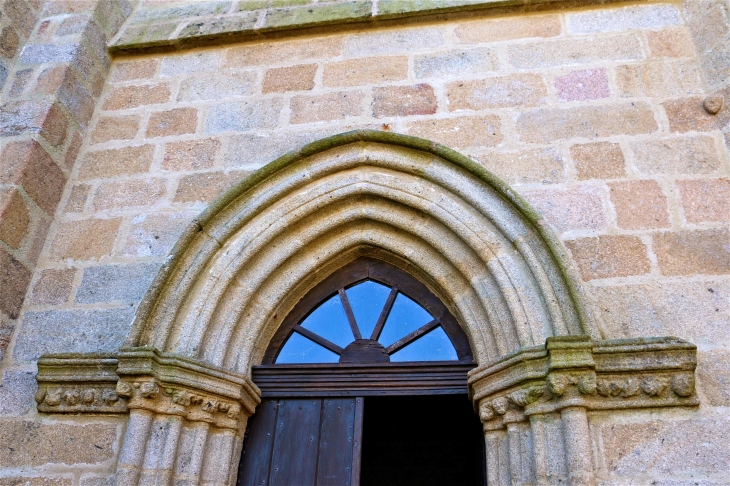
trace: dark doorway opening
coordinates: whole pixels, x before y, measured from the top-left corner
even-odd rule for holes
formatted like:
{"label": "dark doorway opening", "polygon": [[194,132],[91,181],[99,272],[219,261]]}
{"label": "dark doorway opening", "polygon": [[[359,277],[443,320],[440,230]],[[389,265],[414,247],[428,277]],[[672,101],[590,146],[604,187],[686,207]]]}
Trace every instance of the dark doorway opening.
{"label": "dark doorway opening", "polygon": [[365,397],[361,468],[361,486],[442,486],[446,485],[483,486],[485,482],[484,440],[481,423],[466,395],[452,395]]}

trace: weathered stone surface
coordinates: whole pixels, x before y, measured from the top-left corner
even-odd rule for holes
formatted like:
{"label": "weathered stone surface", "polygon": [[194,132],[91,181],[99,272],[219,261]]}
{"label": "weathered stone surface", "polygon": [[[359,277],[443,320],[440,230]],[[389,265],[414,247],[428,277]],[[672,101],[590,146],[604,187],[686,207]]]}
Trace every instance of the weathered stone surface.
{"label": "weathered stone surface", "polygon": [[496,49],[492,47],[477,48],[454,50],[430,54],[419,55],[414,57],[414,72],[416,78],[467,76],[471,74],[483,74],[497,71],[499,67],[499,61]]}
{"label": "weathered stone surface", "polygon": [[381,87],[374,88],[373,93],[373,117],[378,118],[399,116],[422,115],[426,115],[435,113],[437,109],[437,100],[432,86],[428,84],[423,83],[412,86],[403,86]]}
{"label": "weathered stone surface", "polygon": [[550,223],[560,232],[588,230],[600,230],[606,228],[606,220],[603,210],[603,204],[600,188],[589,186],[579,186],[570,189],[554,190],[529,190],[521,191],[521,195]]}
{"label": "weathered stone surface", "polygon": [[227,102],[214,105],[209,108],[204,124],[204,133],[214,134],[226,131],[242,131],[260,128],[272,128],[277,126],[280,114],[283,108],[283,103],[281,99],[255,99],[250,101],[232,102]]}
{"label": "weathered stone surface", "polygon": [[110,459],[113,454],[113,447],[116,441],[117,433],[116,424],[90,424],[81,426],[68,424],[46,424],[37,422],[14,420],[16,421],[0,421],[0,463],[10,468],[33,467],[48,464],[96,464]]}
{"label": "weathered stone surface", "polygon": [[698,344],[715,344],[727,342],[730,337],[730,329],[726,324],[730,316],[730,285],[727,280],[664,281],[642,284],[633,284],[602,286],[592,286],[591,291],[595,299],[597,309],[610,337],[617,338],[664,335],[677,336]]}
{"label": "weathered stone surface", "polygon": [[446,90],[450,111],[464,109],[477,110],[493,108],[520,106],[534,106],[544,103],[547,96],[545,84],[541,76],[534,74],[519,74],[513,75],[489,78],[471,81],[459,81],[448,84]]}
{"label": "weathered stone surface", "polygon": [[615,210],[618,226],[623,229],[634,229],[665,228],[670,226],[667,208],[667,199],[658,183],[653,180],[633,180],[609,183],[610,198]]}
{"label": "weathered stone surface", "polygon": [[157,71],[160,63],[159,59],[144,59],[142,60],[137,60],[120,62],[114,63],[110,76],[110,81],[115,82],[142,79],[147,79],[152,78]]}
{"label": "weathered stone surface", "polygon": [[577,264],[583,279],[587,280],[648,274],[650,270],[650,264],[647,254],[646,246],[638,237],[618,235],[605,235],[597,237],[583,238],[565,241],[565,243]]}
{"label": "weathered stone surface", "polygon": [[92,139],[93,143],[101,143],[113,140],[129,140],[135,138],[141,121],[140,117],[135,115],[128,116],[108,117],[103,117],[99,119],[92,133]]}
{"label": "weathered stone surface", "polygon": [[302,95],[294,96],[291,100],[291,108],[290,123],[297,124],[324,121],[341,120],[349,117],[358,116],[363,114],[363,101],[366,95],[361,91],[348,91],[346,92],[339,92],[320,95]]}
{"label": "weathered stone surface", "polygon": [[522,38],[539,37],[546,38],[560,35],[562,29],[559,15],[535,15],[522,17],[516,16],[508,18],[483,20],[472,22],[466,22],[459,26],[455,32],[462,44],[495,42]]}
{"label": "weathered stone surface", "polygon": [[182,81],[177,99],[180,101],[190,101],[213,100],[229,97],[254,94],[256,90],[257,75],[255,71],[244,71],[239,73],[229,74],[225,74],[220,72],[216,73],[214,77],[206,76],[194,77],[188,78]]}
{"label": "weathered stone surface", "polygon": [[32,275],[31,271],[19,261],[15,258],[4,248],[0,246],[0,290],[0,310],[13,319],[17,318],[23,302],[27,288],[30,282]]}
{"label": "weathered stone surface", "polygon": [[54,310],[35,312],[26,312],[17,337],[14,349],[15,360],[26,361],[36,360],[43,354],[58,353],[116,352],[122,345],[131,327],[134,309],[128,305],[120,308],[96,310]]}
{"label": "weathered stone surface", "polygon": [[207,139],[182,141],[169,143],[165,145],[165,152],[162,165],[163,169],[176,171],[187,170],[198,170],[214,167],[216,156],[221,144],[219,140],[212,138]]}
{"label": "weathered stone surface", "polygon": [[111,219],[93,219],[78,221],[67,221],[60,225],[50,250],[51,257],[58,260],[70,258],[82,260],[89,259],[96,259],[110,254],[121,222],[121,217]]}
{"label": "weathered stone surface", "polygon": [[160,112],[153,112],[150,116],[147,127],[146,136],[148,138],[186,134],[193,133],[196,131],[198,117],[196,108],[176,108],[171,110]]}
{"label": "weathered stone surface", "polygon": [[30,221],[30,216],[29,209],[21,194],[14,188],[8,187],[6,188],[0,188],[0,239],[12,248],[18,249],[28,232]]}
{"label": "weathered stone surface", "polygon": [[232,34],[239,33],[243,31],[249,31],[254,28],[258,20],[258,16],[251,14],[239,14],[235,16],[223,17],[212,17],[192,20],[175,35],[176,39],[181,39],[192,38],[202,36],[211,36],[231,33]]}
{"label": "weathered stone surface", "polygon": [[730,232],[726,229],[712,229],[691,231],[658,233],[653,238],[653,250],[657,257],[659,269],[663,275],[689,275],[700,274],[717,275],[730,273]]}
{"label": "weathered stone surface", "polygon": [[631,142],[630,146],[635,155],[634,163],[639,171],[643,174],[651,175],[656,174],[706,174],[714,172],[720,168],[721,164],[714,141],[711,137],[703,136],[695,136],[693,137],[680,137]]}
{"label": "weathered stone surface", "polygon": [[103,110],[117,110],[134,108],[145,105],[157,104],[167,102],[171,95],[168,84],[156,84],[137,86],[127,86],[117,88],[111,91],[103,105]]}
{"label": "weathered stone surface", "polygon": [[228,49],[225,57],[224,68],[240,68],[252,66],[262,66],[270,65],[273,58],[279,63],[301,62],[308,59],[330,59],[337,56],[341,53],[344,38],[337,36],[316,38],[298,39],[280,41],[275,41],[244,45]]}
{"label": "weathered stone surface", "polygon": [[496,116],[484,116],[482,117],[466,117],[434,119],[411,122],[406,125],[406,132],[411,135],[432,140],[450,147],[459,148],[480,147],[492,147],[500,143],[503,138],[501,131],[501,120]]}
{"label": "weathered stone surface", "polygon": [[686,28],[677,27],[658,30],[646,31],[650,52],[652,57],[691,57],[695,55],[694,45],[689,32]]}
{"label": "weathered stone surface", "polygon": [[408,75],[408,57],[402,56],[386,56],[382,57],[360,58],[328,63],[324,66],[322,78],[323,85],[329,87],[346,87],[370,84],[380,84],[386,82],[405,80]]}
{"label": "weathered stone surface", "polygon": [[574,71],[564,76],[556,78],[554,82],[559,101],[580,101],[605,98],[610,97],[610,91],[607,72],[604,68],[599,69]]}
{"label": "weathered stone surface", "polygon": [[314,78],[318,67],[317,64],[304,64],[295,66],[268,69],[265,73],[263,81],[262,92],[265,94],[275,92],[281,93],[289,91],[304,91],[313,89],[315,82]]}
{"label": "weathered stone surface", "polygon": [[700,474],[720,471],[730,460],[730,450],[726,447],[728,424],[727,418],[698,418],[691,420],[670,420],[635,423],[608,423],[601,426],[601,432],[606,463],[608,469],[618,475],[653,473],[672,476],[689,473]]}
{"label": "weathered stone surface", "polygon": [[646,5],[644,6],[633,6],[620,8],[598,9],[594,11],[570,13],[566,16],[568,31],[575,34],[584,34],[604,32],[611,32],[636,29],[654,29],[683,24],[681,14],[674,5]]}
{"label": "weathered stone surface", "polygon": [[18,476],[14,477],[0,478],[0,486],[71,486],[73,483],[71,478],[62,477],[62,478],[55,477],[35,476]]}
{"label": "weathered stone surface", "polygon": [[122,209],[139,206],[151,206],[158,202],[165,196],[167,188],[166,180],[159,178],[154,178],[150,179],[138,179],[123,181],[116,181],[105,183],[99,186],[92,201],[92,209],[99,211],[118,209]]}
{"label": "weathered stone surface", "polygon": [[35,285],[32,292],[30,302],[36,305],[58,305],[67,302],[72,290],[76,269],[47,269],[42,271],[40,276]]}
{"label": "weathered stone surface", "polygon": [[29,412],[34,405],[34,397],[37,387],[35,377],[33,371],[8,371],[3,372],[3,377],[0,383],[0,416],[10,416],[19,417],[24,415]]}
{"label": "weathered stone surface", "polygon": [[730,181],[726,178],[713,179],[680,180],[676,182],[686,220],[691,223],[714,222],[730,222]]}
{"label": "weathered stone surface", "polygon": [[578,179],[584,180],[589,179],[610,179],[614,178],[625,177],[626,173],[625,162],[624,156],[619,144],[608,142],[597,142],[593,143],[573,145],[570,149],[570,153],[575,165]]}
{"label": "weathered stone surface", "polygon": [[196,216],[198,212],[184,212],[182,213],[161,213],[150,215],[140,215],[134,218],[128,233],[127,239],[122,254],[137,257],[160,256],[166,256],[191,220]]}
{"label": "weathered stone surface", "polygon": [[386,54],[397,54],[441,47],[446,44],[446,31],[438,27],[416,28],[363,33],[349,36],[345,39],[343,54],[352,57],[357,57]]}
{"label": "weathered stone surface", "polygon": [[725,407],[730,406],[730,352],[722,348],[711,349],[711,350],[698,352],[698,361],[697,374],[700,381],[700,386],[703,393],[708,399],[711,405]]}
{"label": "weathered stone surface", "polygon": [[94,152],[89,152],[84,156],[79,173],[79,178],[83,180],[112,177],[145,172],[149,169],[154,153],[154,145],[143,145],[141,146],[133,146],[120,149],[113,149]]}
{"label": "weathered stone surface", "polygon": [[648,105],[642,102],[597,106],[590,106],[562,109],[544,108],[523,112],[517,117],[517,128],[521,139],[526,142],[545,143],[552,143],[556,140],[578,137],[587,139],[622,134],[634,134],[649,133],[656,131],[658,127],[651,109]]}
{"label": "weathered stone surface", "polygon": [[476,159],[487,169],[508,183],[512,184],[529,183],[555,183],[563,181],[565,177],[565,168],[566,162],[560,152],[553,148],[548,148],[514,152],[502,152],[492,151],[477,155]]}
{"label": "weathered stone surface", "polygon": [[105,302],[117,302],[131,304],[137,303],[148,289],[158,270],[160,265],[155,263],[141,263],[126,265],[105,265],[86,268],[83,273],[83,278],[76,293],[75,302],[85,304]]}
{"label": "weathered stone surface", "polygon": [[90,185],[84,184],[78,184],[72,187],[65,209],[64,207],[64,212],[81,212],[83,211],[91,189]]}
{"label": "weathered stone surface", "polygon": [[263,27],[268,28],[285,27],[293,25],[323,24],[366,19],[372,15],[372,5],[370,1],[359,1],[341,2],[329,4],[325,3],[312,5],[269,10],[266,15]]}
{"label": "weathered stone surface", "polygon": [[68,123],[58,105],[43,100],[21,100],[4,103],[0,108],[0,136],[12,136],[26,134],[40,133],[54,146],[60,145],[66,137],[66,131]]}
{"label": "weathered stone surface", "polygon": [[53,62],[73,62],[79,49],[79,45],[74,43],[69,43],[65,44],[30,44],[25,46],[20,57],[20,61],[24,64],[41,64]]}
{"label": "weathered stone surface", "polygon": [[575,65],[605,61],[630,61],[644,59],[639,38],[634,34],[623,34],[609,37],[594,37],[536,41],[508,46],[507,50],[510,63],[518,69],[528,69],[554,67]]}
{"label": "weathered stone surface", "polygon": [[182,178],[179,182],[177,191],[174,198],[174,202],[194,202],[198,201],[207,202],[211,202],[244,178],[251,173],[247,171],[234,171],[232,172],[208,172],[188,175]]}
{"label": "weathered stone surface", "polygon": [[221,58],[219,51],[205,51],[173,56],[166,56],[162,61],[160,71],[162,77],[176,76],[177,75],[220,70]]}
{"label": "weathered stone surface", "polygon": [[660,97],[664,98],[703,93],[701,74],[695,62],[685,61],[676,61],[670,62],[660,61],[648,63],[620,66],[616,67],[616,81],[621,97]]}
{"label": "weathered stone surface", "polygon": [[711,131],[719,128],[718,119],[706,111],[703,106],[704,97],[691,97],[675,100],[667,101],[662,104],[669,120],[670,130],[674,132],[707,131]]}

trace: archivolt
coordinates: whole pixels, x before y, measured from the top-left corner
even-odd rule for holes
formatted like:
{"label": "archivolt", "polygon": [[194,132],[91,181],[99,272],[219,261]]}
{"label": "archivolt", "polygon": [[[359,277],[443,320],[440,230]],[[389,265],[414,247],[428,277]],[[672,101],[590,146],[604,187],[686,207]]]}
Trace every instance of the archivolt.
{"label": "archivolt", "polygon": [[443,300],[468,334],[476,360],[484,364],[519,348],[543,343],[547,336],[587,334],[597,338],[599,334],[583,308],[578,285],[562,247],[545,229],[539,216],[510,188],[472,161],[444,147],[420,139],[380,132],[356,131],[322,140],[272,162],[220,198],[188,228],[154,283],[140,308],[127,346],[154,346],[162,351],[181,354],[243,373],[260,361],[272,335],[291,308],[311,288],[337,268],[365,253],[387,261],[417,276]]}

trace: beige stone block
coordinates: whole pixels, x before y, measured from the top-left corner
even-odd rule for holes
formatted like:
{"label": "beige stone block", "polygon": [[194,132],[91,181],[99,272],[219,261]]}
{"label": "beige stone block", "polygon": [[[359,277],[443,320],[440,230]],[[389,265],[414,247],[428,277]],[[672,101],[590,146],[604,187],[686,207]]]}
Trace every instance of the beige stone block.
{"label": "beige stone block", "polygon": [[[32,274],[30,270],[0,245],[0,290],[0,318],[7,316],[11,319],[16,319],[21,309]],[[0,336],[4,340],[0,341],[0,351],[3,351],[3,342],[10,337],[5,337],[3,332]]]}
{"label": "beige stone block", "polygon": [[491,116],[468,116],[453,118],[445,118],[414,121],[406,124],[406,133],[415,136],[435,141],[451,148],[471,148],[494,147],[502,141],[501,124],[499,117]]}
{"label": "beige stone block", "polygon": [[726,325],[730,317],[730,283],[727,279],[717,280],[668,281],[664,280],[650,283],[602,286],[592,286],[591,291],[598,311],[610,338],[621,338],[655,336],[677,336],[697,344],[714,344],[727,343],[730,338],[730,327]]}
{"label": "beige stone block", "polygon": [[147,138],[166,136],[178,135],[194,133],[196,129],[198,117],[196,108],[177,108],[171,110],[160,112],[153,112],[150,116],[147,128],[146,135]]}
{"label": "beige stone block", "polygon": [[136,146],[92,152],[88,152],[84,155],[79,172],[79,179],[84,180],[100,178],[107,178],[138,173],[142,173],[148,171],[153,159],[154,151],[154,145],[144,145],[140,146]]}
{"label": "beige stone block", "polygon": [[373,115],[376,118],[391,117],[397,116],[424,115],[434,114],[437,110],[437,100],[432,86],[423,83],[412,86],[398,86],[378,87],[373,89]]}
{"label": "beige stone block", "polygon": [[726,178],[713,179],[680,180],[676,182],[680,197],[681,203],[687,222],[692,223],[715,222],[730,222],[730,181]]}
{"label": "beige stone block", "polygon": [[132,221],[125,246],[122,254],[135,257],[166,256],[187,226],[199,212],[171,213],[157,213],[149,215],[138,215]]}
{"label": "beige stone block", "polygon": [[359,116],[363,114],[363,102],[365,95],[362,91],[348,91],[318,95],[302,95],[294,96],[291,100],[291,114],[290,123],[297,124],[325,121],[339,120],[355,116]]}
{"label": "beige stone block", "polygon": [[500,64],[497,49],[493,46],[464,49],[453,49],[445,51],[414,56],[414,73],[416,78],[437,78],[441,79],[477,75],[482,76],[490,72],[498,71]]}
{"label": "beige stone block", "polygon": [[703,91],[701,75],[697,64],[692,61],[655,61],[650,63],[634,64],[616,67],[616,81],[621,97],[676,97],[700,93]]}
{"label": "beige stone block", "polygon": [[135,138],[141,119],[138,115],[131,115],[129,116],[105,117],[101,117],[97,123],[92,133],[92,143],[101,143],[113,140],[129,140]]}
{"label": "beige stone block", "polygon": [[698,274],[715,275],[730,274],[730,232],[726,229],[713,229],[677,232],[667,232],[654,235],[653,240],[653,250],[656,255],[660,272],[664,275],[693,275]]}
{"label": "beige stone block", "polygon": [[526,142],[541,143],[552,143],[556,140],[573,138],[577,137],[590,139],[621,134],[630,135],[655,132],[658,128],[652,110],[646,103],[640,102],[595,106],[582,106],[564,109],[544,108],[523,112],[517,117],[517,129],[521,139]]}
{"label": "beige stone block", "polygon": [[520,191],[522,196],[552,225],[560,232],[594,230],[604,230],[607,224],[603,209],[603,203],[601,195],[601,189],[593,186],[579,186],[566,189],[526,190]]}
{"label": "beige stone block", "polygon": [[344,87],[357,86],[404,80],[408,78],[408,58],[404,56],[389,56],[385,57],[376,57],[352,59],[324,64],[323,75],[323,85],[327,87]]}
{"label": "beige stone block", "polygon": [[73,483],[71,479],[64,477],[58,478],[42,476],[16,476],[10,477],[0,478],[0,486],[71,486]]}
{"label": "beige stone block", "polygon": [[610,197],[616,213],[617,223],[620,228],[634,230],[638,229],[665,228],[671,226],[669,219],[667,207],[667,199],[658,183],[654,180],[634,180],[609,183]]}
{"label": "beige stone block", "polygon": [[66,221],[59,226],[51,247],[50,254],[53,259],[59,260],[68,258],[80,260],[97,259],[110,254],[113,248],[114,242],[121,223],[121,218],[111,219],[92,219],[77,221]]}
{"label": "beige stone block", "polygon": [[623,177],[626,175],[625,162],[624,156],[619,144],[608,142],[594,142],[596,143],[579,144],[571,146],[570,151],[571,156],[575,164],[578,180],[597,179],[609,179]]}
{"label": "beige stone block", "polygon": [[162,179],[153,179],[143,180],[135,179],[137,180],[118,181],[110,182],[100,185],[96,192],[92,201],[92,209],[97,211],[102,210],[122,209],[131,207],[142,206],[151,206],[157,203],[164,197],[166,190],[166,180]]}
{"label": "beige stone block", "polygon": [[506,76],[489,78],[478,80],[453,82],[446,86],[446,94],[450,111],[463,109],[476,110],[494,108],[522,106],[527,107],[534,106],[544,103],[547,93],[544,81],[541,76],[534,74],[518,74]]}
{"label": "beige stone block", "polygon": [[194,202],[198,201],[207,202],[211,202],[250,174],[250,171],[235,171],[231,172],[210,172],[193,174],[183,177],[179,182],[177,191],[174,198],[174,202]]}
{"label": "beige stone block", "polygon": [[344,41],[343,36],[330,36],[332,37],[304,38],[289,40],[273,41],[239,46],[228,49],[225,54],[224,67],[229,68],[240,68],[252,66],[268,66],[272,64],[272,60],[277,63],[299,62],[309,59],[330,59],[337,56],[341,53]]}
{"label": "beige stone block", "polygon": [[648,259],[646,246],[638,237],[618,235],[605,235],[597,237],[581,238],[565,242],[578,266],[580,272],[584,280],[641,275],[649,273],[650,269],[650,263]]}
{"label": "beige stone block", "polygon": [[718,119],[714,116],[708,113],[703,107],[704,97],[692,97],[667,101],[662,104],[669,120],[670,130],[674,132],[705,131],[710,131],[719,129]]}
{"label": "beige stone block", "polygon": [[495,42],[515,39],[537,37],[547,38],[560,35],[562,29],[559,15],[532,15],[530,16],[514,16],[507,18],[482,20],[471,22],[466,22],[457,27],[455,32],[461,43],[469,44]]}
{"label": "beige stone block", "polygon": [[698,350],[697,357],[698,364],[696,374],[699,380],[699,387],[702,392],[707,398],[710,405],[715,406],[727,407],[730,406],[730,351],[726,348],[719,348],[706,351]]}
{"label": "beige stone block", "polygon": [[16,420],[0,421],[0,463],[9,468],[35,467],[47,464],[96,464],[111,459],[113,455],[113,448],[117,440],[117,428],[115,424],[101,423],[81,425],[59,423],[49,424],[38,422]]}
{"label": "beige stone block", "polygon": [[689,136],[631,142],[630,146],[634,154],[634,164],[640,173],[649,175],[658,174],[707,174],[712,173],[720,169],[722,164],[716,149],[714,139],[708,136]]}
{"label": "beige stone block", "polygon": [[726,470],[726,466],[730,461],[730,449],[724,435],[730,423],[727,418],[701,418],[697,416],[689,420],[656,420],[648,422],[643,420],[637,423],[606,423],[600,427],[603,444],[604,460],[609,471],[620,471],[624,477],[634,474],[638,476],[636,480],[625,478],[632,484],[648,474],[660,475],[679,478],[681,474],[694,477]]}
{"label": "beige stone block", "polygon": [[72,187],[71,194],[70,193],[64,212],[82,212],[85,206],[91,187],[86,184],[78,184]]}
{"label": "beige stone block", "polygon": [[215,159],[221,144],[219,140],[212,138],[207,139],[182,141],[169,143],[165,145],[165,152],[162,165],[164,170],[180,171],[197,170],[211,168],[215,163]]}
{"label": "beige stone block", "polygon": [[33,289],[30,302],[37,305],[58,305],[67,302],[72,290],[74,279],[76,273],[76,269],[47,269],[42,271],[40,276]]}
{"label": "beige stone block", "polygon": [[384,29],[350,35],[345,38],[343,54],[348,57],[363,57],[387,54],[403,54],[444,47],[447,43],[447,30],[440,26],[421,26],[414,28],[402,28]]}
{"label": "beige stone block", "polygon": [[113,82],[126,81],[142,79],[149,79],[153,77],[157,71],[160,62],[159,59],[145,59],[140,60],[117,62],[113,64],[110,80]]}
{"label": "beige stone block", "polygon": [[200,75],[184,79],[181,83],[177,99],[179,101],[219,100],[225,98],[257,94],[257,81],[258,75],[256,71],[251,70],[228,74],[217,72],[212,78],[209,74],[205,75]]}
{"label": "beige stone block", "polygon": [[149,85],[120,87],[112,90],[106,99],[103,105],[103,110],[118,110],[135,108],[140,106],[157,104],[169,101],[171,94],[170,90],[167,84],[153,84]]}
{"label": "beige stone block", "polygon": [[610,36],[600,36],[537,41],[510,45],[507,50],[509,62],[518,69],[528,69],[567,66],[606,61],[622,61],[639,60],[644,58],[639,37],[635,34],[622,34]]}
{"label": "beige stone block", "polygon": [[11,247],[17,249],[21,244],[28,233],[31,217],[29,209],[21,194],[15,189],[11,187],[0,188],[0,239]]}
{"label": "beige stone block", "polygon": [[646,32],[651,57],[670,57],[674,58],[685,57],[695,57],[696,55],[694,48],[694,44],[688,30],[683,27],[676,27],[659,30],[651,30]]}
{"label": "beige stone block", "polygon": [[269,69],[265,72],[262,90],[264,94],[275,92],[280,93],[291,91],[298,91],[313,90],[315,83],[314,79],[317,69],[317,64],[306,64],[294,66]]}
{"label": "beige stone block", "polygon": [[553,148],[548,148],[513,152],[502,152],[492,151],[477,155],[476,159],[488,170],[510,184],[531,183],[553,183],[562,182],[565,177],[565,161],[560,152]]}
{"label": "beige stone block", "polygon": [[566,75],[555,78],[554,84],[558,99],[561,101],[583,101],[587,100],[607,98],[612,94],[609,85],[608,74],[605,68],[600,69],[584,70],[579,70],[573,71]]}

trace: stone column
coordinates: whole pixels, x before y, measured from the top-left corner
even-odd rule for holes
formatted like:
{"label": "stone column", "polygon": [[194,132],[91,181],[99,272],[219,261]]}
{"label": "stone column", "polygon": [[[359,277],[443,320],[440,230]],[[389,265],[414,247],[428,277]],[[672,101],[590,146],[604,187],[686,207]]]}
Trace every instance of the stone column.
{"label": "stone column", "polygon": [[591,486],[595,484],[592,460],[592,452],[589,427],[585,407],[568,407],[561,410],[561,416],[565,449],[566,464],[568,470],[569,482],[570,486]]}

